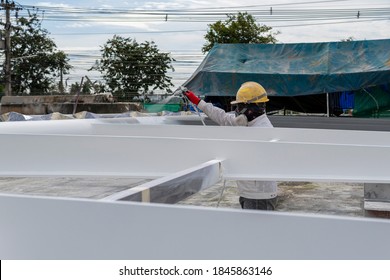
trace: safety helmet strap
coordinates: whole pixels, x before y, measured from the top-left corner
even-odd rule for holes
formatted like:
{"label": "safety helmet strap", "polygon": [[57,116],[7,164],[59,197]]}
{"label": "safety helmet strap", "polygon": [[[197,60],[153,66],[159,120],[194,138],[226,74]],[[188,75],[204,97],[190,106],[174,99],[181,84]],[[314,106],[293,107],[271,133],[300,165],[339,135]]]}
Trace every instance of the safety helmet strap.
{"label": "safety helmet strap", "polygon": [[266,96],[266,93],[264,93],[251,99],[246,101],[245,103],[252,103],[256,101],[261,99],[262,98]]}

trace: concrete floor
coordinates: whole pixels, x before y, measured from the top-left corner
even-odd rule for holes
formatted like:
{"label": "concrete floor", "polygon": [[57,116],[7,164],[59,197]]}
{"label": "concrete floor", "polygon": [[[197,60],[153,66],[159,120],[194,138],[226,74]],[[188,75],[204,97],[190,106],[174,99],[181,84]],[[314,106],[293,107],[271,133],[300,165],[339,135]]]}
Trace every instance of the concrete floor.
{"label": "concrete floor", "polygon": [[[314,213],[332,215],[355,216],[365,216],[365,212],[363,208],[363,199],[364,193],[363,188],[363,184],[352,184],[328,182],[315,183],[311,182],[279,182],[278,187],[279,197],[276,211],[287,212]],[[221,183],[192,196],[181,202],[181,204],[185,204],[214,207],[240,208],[238,201],[237,189],[234,181],[227,182],[221,199],[221,194],[224,185]]]}
{"label": "concrete floor", "polygon": [[143,179],[123,178],[95,178],[59,177],[48,178],[46,177],[0,177],[0,193],[13,194],[21,194],[45,196],[49,196],[75,198],[79,198],[100,199],[110,195],[139,185],[147,181]]}
{"label": "concrete floor", "polygon": [[[320,182],[278,182],[279,198],[276,211],[287,212],[312,213],[333,215],[352,216],[374,216],[364,211],[363,204],[364,193],[363,184]],[[20,177],[12,178],[3,176],[0,180],[0,193],[17,194],[79,198],[100,199],[115,193],[131,188],[147,181],[142,179],[116,178],[68,178]],[[178,203],[182,205],[190,205],[225,208],[240,208],[238,201],[237,188],[234,181],[227,181],[224,189],[221,182],[207,189],[195,194]]]}

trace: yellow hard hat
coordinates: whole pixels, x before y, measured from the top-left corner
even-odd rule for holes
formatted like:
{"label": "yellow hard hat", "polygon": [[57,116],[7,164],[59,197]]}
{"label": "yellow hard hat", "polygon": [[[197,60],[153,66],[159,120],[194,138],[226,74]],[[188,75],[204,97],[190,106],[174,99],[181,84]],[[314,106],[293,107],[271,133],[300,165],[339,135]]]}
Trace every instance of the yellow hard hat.
{"label": "yellow hard hat", "polygon": [[244,103],[259,103],[268,102],[269,100],[267,96],[266,90],[259,84],[255,82],[246,82],[242,84],[238,91],[236,95],[236,100],[231,102],[231,104]]}

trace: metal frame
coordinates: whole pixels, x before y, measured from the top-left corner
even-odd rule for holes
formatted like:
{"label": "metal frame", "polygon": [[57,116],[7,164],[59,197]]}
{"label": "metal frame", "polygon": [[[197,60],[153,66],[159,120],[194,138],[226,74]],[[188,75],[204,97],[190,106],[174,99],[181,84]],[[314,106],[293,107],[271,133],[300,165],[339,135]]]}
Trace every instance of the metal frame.
{"label": "metal frame", "polygon": [[174,259],[186,260],[195,259],[219,260],[230,259],[244,260],[253,259],[318,259],[322,260],[337,259],[390,259],[390,245],[387,241],[390,228],[390,221],[382,219],[290,214],[288,213],[209,208],[159,204],[150,204],[131,202],[114,202],[74,199],[0,195],[0,259],[7,259],[135,259],[139,260]]}
{"label": "metal frame", "polygon": [[[4,126],[0,138],[1,151],[0,176],[91,176],[148,178],[154,180],[138,187],[138,193],[150,193],[174,185],[181,185],[183,178],[205,178],[198,189],[211,185],[220,178],[227,179],[296,180],[389,183],[390,177],[386,164],[390,154],[390,132],[341,131],[308,129],[257,129],[241,127],[223,127],[129,124],[134,122],[108,120],[84,122],[52,122],[29,125]],[[127,201],[135,191],[128,190],[102,200],[37,197],[0,194],[0,259],[389,259],[390,253],[387,237],[390,227],[390,221],[381,219],[354,218],[197,207]]]}
{"label": "metal frame", "polygon": [[301,180],[379,183],[390,183],[390,175],[386,164],[390,154],[390,132],[377,132],[304,129],[280,129],[274,128],[252,129],[244,127],[173,126],[123,125],[92,131],[100,125],[92,125],[91,132],[86,131],[86,135],[74,134],[0,134],[0,145],[8,148],[1,151],[4,160],[0,162],[0,176],[104,176],[150,178],[158,178],[214,160],[221,160],[223,177],[230,180],[245,179],[303,181]]}
{"label": "metal frame", "polygon": [[113,201],[118,200],[127,201],[150,202],[175,204],[191,195],[216,184],[221,178],[221,161],[213,160],[192,168],[171,174],[170,175],[147,182],[136,187],[113,194],[102,199],[106,201]]}

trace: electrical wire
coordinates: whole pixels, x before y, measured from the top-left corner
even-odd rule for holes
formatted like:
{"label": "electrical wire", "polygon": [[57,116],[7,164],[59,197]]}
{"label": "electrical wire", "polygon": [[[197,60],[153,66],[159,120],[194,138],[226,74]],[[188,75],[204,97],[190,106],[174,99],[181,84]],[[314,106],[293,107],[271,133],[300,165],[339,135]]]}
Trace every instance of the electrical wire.
{"label": "electrical wire", "polygon": [[[244,11],[249,13],[259,22],[272,24],[276,28],[296,27],[301,26],[336,24],[346,23],[369,22],[390,20],[390,6],[384,5],[380,5],[373,7],[355,7],[351,8],[351,5],[346,8],[341,7],[333,8],[311,8],[315,4],[327,4],[345,2],[352,2],[348,0],[325,0],[321,1],[282,3],[270,5],[264,4],[241,6],[196,8],[186,9],[158,9],[114,8],[98,8],[51,6],[44,6],[18,5],[24,9],[18,13],[21,17],[23,12],[27,15],[33,9],[40,11],[44,14],[45,21],[68,22],[120,23],[169,22],[201,23],[206,22],[210,23],[226,19],[226,14],[235,14],[239,11]],[[146,31],[119,32],[64,33],[52,34],[57,36],[78,35],[105,35],[114,33],[117,34],[149,34],[196,32],[206,32],[206,30],[154,30]],[[282,22],[287,24],[278,25],[278,23]]]}
{"label": "electrical wire", "polygon": [[[264,4],[241,6],[197,8],[185,9],[158,9],[114,8],[59,7],[48,6],[42,5],[38,6],[18,5],[24,9],[19,12],[19,17],[23,16],[27,16],[31,9],[40,11],[44,16],[44,21],[53,22],[85,22],[126,23],[137,22],[135,23],[171,22],[175,23],[179,22],[186,23],[213,23],[219,20],[225,20],[227,14],[236,14],[238,11],[250,13],[258,22],[271,24],[273,28],[287,28],[291,27],[354,23],[365,23],[379,21],[386,21],[390,20],[390,6],[385,4],[373,6],[369,2],[370,7],[351,5],[343,7],[332,5],[339,3],[349,4],[353,1],[343,0],[324,0],[326,1],[297,2],[274,4],[272,6]],[[116,32],[97,32],[63,33],[51,34],[56,36],[83,35],[132,34],[149,34],[205,32],[207,30],[181,30],[167,30]],[[77,53],[72,53],[72,57],[85,58],[97,58],[93,55]],[[186,67],[191,68],[187,62],[183,60],[175,61],[175,65],[181,64]],[[320,8],[312,8],[318,4],[330,4],[326,7]],[[200,62],[193,62],[192,65],[198,65]],[[200,61],[204,57],[198,54]]]}
{"label": "electrical wire", "polygon": [[[194,9],[160,10],[147,10],[118,8],[114,9],[78,8],[38,6],[22,6],[28,10],[34,8],[44,10],[46,21],[59,21],[96,22],[100,21],[109,22],[169,22],[214,22],[226,18],[226,14],[235,14],[239,11],[245,11],[255,17],[261,18],[262,22],[294,21],[349,19],[365,18],[372,19],[390,19],[390,7],[386,6],[369,8],[365,7],[343,8],[299,8],[295,7],[291,8],[280,8],[274,7],[264,8],[264,5],[248,6],[227,7],[219,9],[215,8]],[[340,1],[316,1],[308,3],[315,3],[338,2]],[[296,5],[304,3],[297,2]]]}

